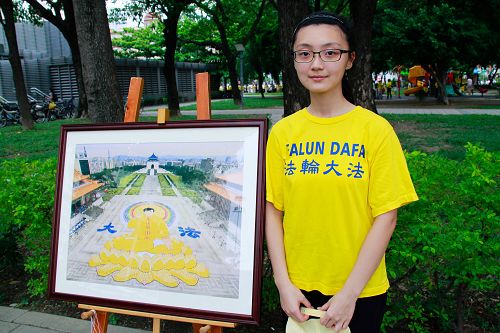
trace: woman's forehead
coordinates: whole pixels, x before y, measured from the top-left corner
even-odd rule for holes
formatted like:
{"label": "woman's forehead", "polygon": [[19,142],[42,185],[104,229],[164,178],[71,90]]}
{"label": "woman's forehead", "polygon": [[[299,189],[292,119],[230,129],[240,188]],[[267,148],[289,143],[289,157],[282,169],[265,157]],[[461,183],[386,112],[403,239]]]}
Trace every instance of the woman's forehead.
{"label": "woman's forehead", "polygon": [[338,26],[326,24],[315,24],[301,28],[297,33],[295,42],[293,46],[310,47],[314,46],[337,47],[348,47],[348,43],[345,35],[341,29]]}

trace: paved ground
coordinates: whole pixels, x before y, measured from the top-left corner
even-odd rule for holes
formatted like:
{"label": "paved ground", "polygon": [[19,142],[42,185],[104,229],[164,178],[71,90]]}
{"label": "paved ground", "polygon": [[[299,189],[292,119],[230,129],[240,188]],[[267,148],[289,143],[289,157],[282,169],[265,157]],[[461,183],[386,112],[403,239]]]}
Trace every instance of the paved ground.
{"label": "paved ground", "polygon": [[[90,322],[74,318],[70,318],[7,307],[0,306],[0,333],[90,333]],[[481,114],[500,115],[500,108],[494,109],[474,109],[455,107],[449,107],[429,106],[425,105],[418,107],[413,107],[403,106],[400,101],[382,103],[378,108],[379,113],[412,114],[439,114],[450,115],[473,114]],[[270,114],[271,118],[273,124],[281,118],[283,113],[283,108],[275,108],[271,109],[235,110],[215,111],[211,112],[214,114],[232,114],[236,113],[257,114]],[[148,331],[109,325],[108,330],[109,333],[144,333]],[[156,106],[147,108],[142,114],[145,115],[156,115],[156,109],[160,107]],[[195,111],[183,111],[182,114],[195,114]],[[500,99],[496,99],[495,105],[500,105]]]}
{"label": "paved ground", "polygon": [[[0,306],[0,333],[90,333],[90,321],[85,321],[80,319],[63,317],[49,314],[34,312],[8,307]],[[147,331],[110,325],[108,327],[108,333],[146,333]]]}

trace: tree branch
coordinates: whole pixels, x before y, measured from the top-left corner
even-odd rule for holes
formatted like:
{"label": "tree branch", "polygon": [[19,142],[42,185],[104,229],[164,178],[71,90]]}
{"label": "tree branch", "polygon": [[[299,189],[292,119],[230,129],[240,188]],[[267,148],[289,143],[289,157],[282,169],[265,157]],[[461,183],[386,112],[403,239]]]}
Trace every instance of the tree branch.
{"label": "tree branch", "polygon": [[397,278],[396,280],[392,281],[391,280],[391,285],[395,286],[396,287],[398,286],[400,282],[415,272],[417,268],[416,266],[412,266],[411,268],[402,275]]}
{"label": "tree branch", "polygon": [[252,26],[247,33],[247,34],[243,39],[242,44],[245,46],[250,38],[250,35],[255,31],[263,15],[264,7],[265,9],[265,4],[266,0],[262,0],[260,7],[254,22],[253,22]]}
{"label": "tree branch", "polygon": [[179,38],[178,40],[183,43],[187,43],[196,45],[204,47],[212,47],[218,50],[221,50],[222,46],[222,43],[218,43],[210,41],[202,41],[204,42],[198,41],[185,39]]}
{"label": "tree branch", "polygon": [[54,10],[54,15],[59,19],[63,22],[61,14],[62,7],[63,5],[61,0],[59,0],[57,1],[52,3],[51,5]]}
{"label": "tree branch", "polygon": [[335,13],[339,14],[343,12],[349,3],[349,0],[341,0],[338,4],[335,10]]}
{"label": "tree branch", "polygon": [[47,20],[55,26],[60,30],[64,30],[64,22],[60,16],[60,10],[59,12],[59,16],[57,17],[48,9],[46,8],[37,1],[35,0],[26,0],[26,1],[37,13],[40,16]]}

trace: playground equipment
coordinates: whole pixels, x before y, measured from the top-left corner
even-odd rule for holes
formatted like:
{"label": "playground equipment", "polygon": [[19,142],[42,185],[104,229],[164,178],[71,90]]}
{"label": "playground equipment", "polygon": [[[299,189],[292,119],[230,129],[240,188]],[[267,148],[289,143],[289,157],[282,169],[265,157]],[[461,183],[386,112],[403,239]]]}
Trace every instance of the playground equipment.
{"label": "playground equipment", "polygon": [[410,82],[415,86],[411,88],[410,88],[405,91],[405,96],[409,96],[411,94],[415,94],[423,90],[424,90],[425,85],[428,81],[429,75],[423,67],[419,65],[415,66],[414,66],[409,69],[408,80]]}

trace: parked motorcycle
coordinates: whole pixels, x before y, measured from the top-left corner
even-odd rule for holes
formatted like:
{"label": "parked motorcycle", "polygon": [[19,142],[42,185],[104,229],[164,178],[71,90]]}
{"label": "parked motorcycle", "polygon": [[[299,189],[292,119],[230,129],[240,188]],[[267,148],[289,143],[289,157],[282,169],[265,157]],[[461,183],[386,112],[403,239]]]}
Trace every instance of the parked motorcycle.
{"label": "parked motorcycle", "polygon": [[18,108],[15,104],[2,101],[0,101],[0,127],[4,127],[8,124],[19,124],[21,123],[20,118],[20,113]]}
{"label": "parked motorcycle", "polygon": [[47,104],[43,104],[36,102],[31,104],[31,114],[34,121],[38,123],[45,122],[49,120],[49,112]]}

